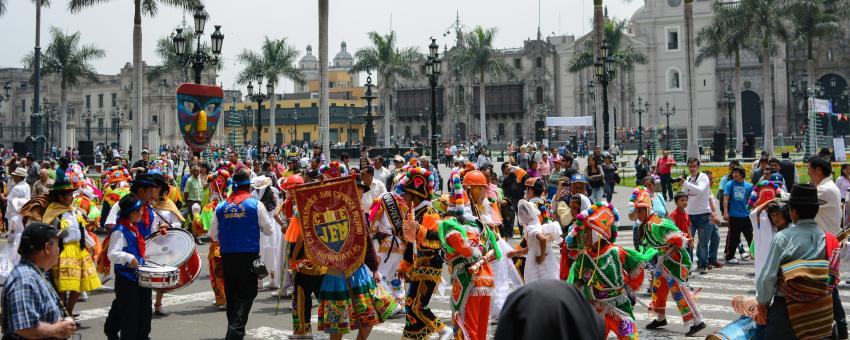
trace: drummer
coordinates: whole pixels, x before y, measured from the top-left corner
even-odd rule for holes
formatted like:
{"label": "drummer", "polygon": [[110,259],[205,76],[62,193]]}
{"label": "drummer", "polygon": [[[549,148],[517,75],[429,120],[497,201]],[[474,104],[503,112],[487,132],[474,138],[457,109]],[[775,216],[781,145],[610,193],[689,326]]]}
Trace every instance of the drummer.
{"label": "drummer", "polygon": [[144,264],[145,250],[145,240],[142,231],[144,225],[145,203],[134,194],[129,194],[124,197],[113,207],[113,211],[117,211],[118,218],[112,232],[105,241],[108,245],[107,261],[114,264],[115,280],[115,296],[104,325],[104,332],[108,339],[147,339],[151,329],[151,289],[139,286],[136,268]]}

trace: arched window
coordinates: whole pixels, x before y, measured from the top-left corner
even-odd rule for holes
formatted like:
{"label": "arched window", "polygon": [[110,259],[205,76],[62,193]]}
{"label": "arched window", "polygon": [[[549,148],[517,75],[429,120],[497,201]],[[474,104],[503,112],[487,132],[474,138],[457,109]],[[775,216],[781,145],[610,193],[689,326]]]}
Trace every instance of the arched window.
{"label": "arched window", "polygon": [[499,123],[498,126],[498,136],[503,137],[505,134],[505,127],[504,123]]}
{"label": "arched window", "polygon": [[404,131],[404,138],[410,138],[411,134],[412,135],[411,131],[411,127],[409,126],[405,126]]}
{"label": "arched window", "polygon": [[537,87],[535,91],[535,100],[537,104],[543,104],[544,98],[543,92],[543,88],[541,87]]}
{"label": "arched window", "polygon": [[542,57],[537,57],[535,61],[535,64],[537,68],[541,68],[543,65]]}
{"label": "arched window", "polygon": [[458,86],[457,93],[458,99],[458,103],[463,102],[465,95],[465,91],[463,86]]}
{"label": "arched window", "polygon": [[424,139],[428,137],[428,129],[425,125],[421,125],[423,126],[420,126],[420,137]]}
{"label": "arched window", "polygon": [[522,123],[521,122],[517,122],[515,125],[515,137],[517,140],[521,140],[523,136],[522,125]]}
{"label": "arched window", "polygon": [[667,91],[676,90],[682,90],[681,83],[682,82],[681,75],[681,71],[677,68],[673,67],[668,69],[667,74]]}

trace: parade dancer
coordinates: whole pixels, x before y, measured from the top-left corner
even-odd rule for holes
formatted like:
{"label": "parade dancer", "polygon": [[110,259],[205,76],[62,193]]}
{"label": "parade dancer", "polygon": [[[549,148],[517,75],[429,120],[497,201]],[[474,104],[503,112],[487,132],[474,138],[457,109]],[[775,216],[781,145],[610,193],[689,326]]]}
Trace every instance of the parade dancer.
{"label": "parade dancer", "polygon": [[288,222],[284,238],[289,242],[289,267],[293,272],[292,282],[294,287],[292,298],[292,311],[293,333],[296,338],[312,338],[311,315],[313,304],[313,297],[319,300],[319,293],[327,268],[314,263],[307,258],[303,236],[301,229],[300,218],[297,213],[297,208],[294,202],[294,189],[305,182],[301,175],[296,174],[287,176],[281,186],[287,193],[286,198],[282,205],[282,212]]}
{"label": "parade dancer", "polygon": [[402,260],[399,267],[399,272],[406,277],[409,283],[405,309],[407,317],[402,337],[406,339],[425,339],[435,332],[439,332],[441,340],[449,339],[452,335],[451,329],[442,323],[428,307],[435,288],[440,283],[443,263],[440,253],[441,246],[438,231],[439,216],[432,207],[431,203],[434,187],[432,172],[422,167],[407,166],[402,170],[395,193],[403,196],[408,206],[408,217],[403,223],[404,230],[395,230],[395,234],[403,234],[407,242]]}
{"label": "parade dancer", "polygon": [[[363,264],[348,277],[343,273],[325,273],[318,296],[319,303],[318,312],[318,329],[329,334],[332,340],[341,340],[343,335],[353,330],[358,330],[357,339],[364,340],[368,338],[372,327],[381,323],[388,319],[395,307],[395,301],[388,294],[382,293],[376,282],[381,280],[381,275],[378,271],[379,264],[372,242],[366,242],[367,246]],[[319,171],[323,177],[329,179],[348,175],[347,170],[344,164],[334,161],[321,167]]]}
{"label": "parade dancer", "polygon": [[560,238],[561,228],[557,222],[552,223],[552,217],[543,195],[545,194],[543,181],[536,177],[527,179],[525,185],[526,189],[525,198],[519,201],[517,211],[517,220],[523,228],[523,236],[526,242],[526,248],[517,251],[513,251],[511,255],[520,254],[526,254],[526,261],[524,267],[524,278],[526,283],[541,279],[558,279],[559,264],[551,250],[553,241],[557,244],[564,240]]}
{"label": "parade dancer", "polygon": [[691,325],[686,335],[693,336],[706,327],[701,314],[698,309],[692,293],[685,284],[691,264],[691,259],[687,252],[688,239],[675,225],[672,221],[657,216],[652,209],[652,199],[646,187],[640,186],[634,190],[631,199],[635,206],[635,216],[641,222],[639,239],[642,247],[654,248],[659,251],[655,272],[651,283],[652,301],[650,310],[656,313],[656,319],[646,326],[647,329],[657,329],[667,325],[665,311],[668,292],[673,296],[684,323]]}
{"label": "parade dancer", "polygon": [[64,232],[66,236],[62,239],[62,250],[59,256],[59,261],[52,271],[51,276],[68,312],[72,315],[76,303],[82,293],[94,290],[101,286],[101,282],[97,274],[94,262],[88,249],[94,249],[96,243],[85,230],[86,219],[80,210],[72,206],[75,189],[71,183],[66,181],[56,181],[50,191],[49,196],[51,202],[47,207],[41,222],[52,225]]}
{"label": "parade dancer", "polygon": [[8,229],[10,233],[8,237],[9,242],[6,248],[6,253],[0,260],[0,281],[5,281],[6,277],[10,274],[15,265],[19,262],[20,256],[17,251],[20,243],[21,235],[24,229],[23,217],[21,214],[21,209],[26,203],[30,201],[30,187],[24,179],[27,175],[27,169],[24,167],[17,167],[11,174],[13,185],[6,197],[8,203],[5,214],[8,222]]}
{"label": "parade dancer", "polygon": [[456,216],[439,222],[439,233],[442,246],[449,264],[452,283],[452,296],[451,301],[453,330],[456,338],[468,340],[483,340],[487,338],[488,319],[492,294],[494,287],[493,276],[489,261],[501,259],[501,250],[497,247],[496,233],[491,230],[466,211],[464,204],[462,184],[460,176],[450,176],[450,185],[454,188],[450,202],[452,209],[451,213]]}
{"label": "parade dancer", "polygon": [[[201,213],[201,221],[205,230],[209,230],[211,220],[215,210],[219,203],[226,199],[228,187],[230,182],[230,173],[227,169],[220,168],[215,172],[208,175],[209,191],[209,203],[205,205]],[[211,240],[209,248],[208,258],[210,278],[210,282],[215,298],[214,304],[220,309],[224,311],[226,303],[226,298],[224,286],[224,276],[222,268],[220,249],[218,241]]]}
{"label": "parade dancer", "polygon": [[141,229],[145,204],[132,193],[123,197],[112,209],[116,211],[117,218],[110,234],[105,241],[108,245],[107,256],[101,258],[98,265],[107,265],[114,264],[115,278],[115,296],[104,325],[104,332],[108,340],[127,339],[147,339],[151,329],[151,289],[139,286],[136,268],[144,264],[145,250],[145,241]]}
{"label": "parade dancer", "polygon": [[[263,262],[269,271],[270,287],[278,289],[282,270],[282,260],[281,256],[282,238],[280,227],[273,218],[273,223],[272,234],[268,236],[260,234],[260,244],[261,248],[260,255]],[[267,176],[257,176],[251,179],[252,192],[252,196],[262,202],[268,211],[270,216],[274,216],[274,211],[277,207],[279,194],[278,190],[273,184],[274,180]],[[263,286],[257,286],[260,288],[265,288],[261,278],[258,284]]]}
{"label": "parade dancer", "polygon": [[567,239],[569,249],[577,249],[578,253],[571,269],[568,281],[581,290],[584,296],[604,319],[606,336],[612,331],[620,339],[638,339],[638,331],[633,312],[633,304],[630,296],[632,292],[639,288],[643,280],[643,272],[642,261],[647,257],[651,258],[655,255],[654,251],[642,256],[634,251],[627,251],[614,243],[616,223],[619,219],[618,213],[612,204],[599,202],[575,216],[577,220]]}
{"label": "parade dancer", "polygon": [[[383,194],[373,202],[369,212],[369,220],[374,241],[374,246],[379,259],[380,265],[378,269],[383,279],[380,283],[388,291],[393,291],[393,283],[404,254],[406,243],[401,237],[403,222],[409,208],[403,197],[394,191],[391,191]],[[397,309],[392,313],[400,314],[405,312],[405,302],[403,297],[397,297]],[[396,289],[404,289],[404,287],[397,287]],[[402,284],[400,280],[395,283]]]}

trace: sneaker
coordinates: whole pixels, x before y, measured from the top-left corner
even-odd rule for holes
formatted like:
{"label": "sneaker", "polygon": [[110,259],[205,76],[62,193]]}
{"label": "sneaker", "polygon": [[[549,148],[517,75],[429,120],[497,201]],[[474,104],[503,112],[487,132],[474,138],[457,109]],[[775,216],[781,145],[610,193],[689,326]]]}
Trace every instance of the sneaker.
{"label": "sneaker", "polygon": [[725,262],[726,264],[730,264],[735,265],[739,264],[739,261],[735,258],[733,258],[726,261]]}
{"label": "sneaker", "polygon": [[651,330],[657,329],[663,327],[667,325],[667,320],[665,319],[660,321],[658,320],[654,320],[644,328]]}
{"label": "sneaker", "polygon": [[696,335],[697,333],[706,328],[706,324],[703,322],[699,322],[701,323],[691,326],[689,330],[686,334],[687,337],[691,337]]}

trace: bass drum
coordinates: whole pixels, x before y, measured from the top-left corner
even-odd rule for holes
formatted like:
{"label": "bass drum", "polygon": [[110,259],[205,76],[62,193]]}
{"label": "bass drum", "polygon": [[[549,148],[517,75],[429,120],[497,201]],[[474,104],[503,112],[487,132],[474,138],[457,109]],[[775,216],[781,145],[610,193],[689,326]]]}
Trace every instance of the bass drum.
{"label": "bass drum", "polygon": [[164,235],[158,232],[150,234],[146,240],[145,260],[153,264],[175,267],[179,269],[179,281],[177,285],[163,290],[168,291],[181,288],[190,284],[199,276],[201,269],[201,259],[196,249],[194,237],[188,232],[182,229],[176,228],[169,228]]}

